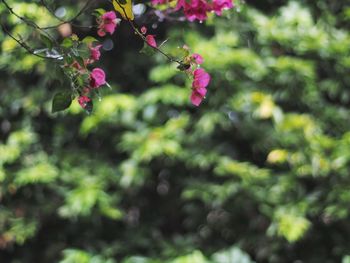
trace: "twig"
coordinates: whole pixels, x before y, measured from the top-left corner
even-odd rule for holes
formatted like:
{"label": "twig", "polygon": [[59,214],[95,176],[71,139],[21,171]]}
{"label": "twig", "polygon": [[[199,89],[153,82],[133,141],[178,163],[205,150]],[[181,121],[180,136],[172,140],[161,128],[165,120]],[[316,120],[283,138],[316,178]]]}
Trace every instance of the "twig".
{"label": "twig", "polygon": [[78,18],[78,17],[84,13],[84,12],[94,0],[88,0],[82,8],[74,17],[70,19],[65,21],[55,15],[54,11],[46,4],[44,0],[41,0],[42,5],[54,16],[59,20],[62,22],[52,26],[42,27],[42,29],[51,29],[56,28],[62,25],[67,23],[71,24],[76,27],[88,28],[92,28],[95,26],[84,26],[73,24],[72,22]]}
{"label": "twig", "polygon": [[9,11],[10,13],[28,25],[38,30],[43,32],[50,40],[57,43],[55,39],[47,32],[42,28],[35,23],[35,22],[25,18],[17,14],[9,4],[4,0],[2,0],[2,1],[5,6]]}
{"label": "twig", "polygon": [[1,23],[1,27],[4,32],[11,38],[15,41],[23,48],[29,53],[32,55],[36,56],[40,58],[54,60],[58,59],[57,58],[49,57],[40,55],[40,54],[35,53],[35,51],[30,48],[25,42],[20,40],[13,36],[13,34],[2,24]]}

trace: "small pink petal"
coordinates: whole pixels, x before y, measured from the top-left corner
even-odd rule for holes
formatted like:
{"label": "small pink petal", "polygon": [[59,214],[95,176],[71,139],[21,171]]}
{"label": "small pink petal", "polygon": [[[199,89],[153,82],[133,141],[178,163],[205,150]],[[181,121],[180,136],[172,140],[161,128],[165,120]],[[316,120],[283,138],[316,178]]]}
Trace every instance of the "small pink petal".
{"label": "small pink petal", "polygon": [[104,37],[106,34],[104,30],[103,29],[99,29],[97,33],[100,37]]}
{"label": "small pink petal", "polygon": [[192,56],[192,57],[197,64],[202,64],[204,61],[203,57],[200,55],[196,53],[195,52]]}
{"label": "small pink petal", "polygon": [[112,35],[114,33],[116,26],[116,24],[114,23],[107,23],[109,24],[105,24],[104,29],[104,30]]}
{"label": "small pink petal", "polygon": [[98,45],[95,47],[89,47],[90,51],[90,58],[95,61],[99,60],[101,55],[100,50],[100,49],[102,46],[103,45]]}
{"label": "small pink petal", "polygon": [[156,48],[157,46],[156,39],[155,41],[154,35],[147,35],[146,37],[146,41],[149,46]]}
{"label": "small pink petal", "polygon": [[114,20],[116,19],[116,15],[114,11],[110,11],[105,13],[100,17],[104,20]]}
{"label": "small pink petal", "polygon": [[193,74],[194,74],[194,79],[192,85],[193,88],[196,89],[206,88],[208,85],[210,81],[210,76],[205,70],[200,68],[201,69],[196,69]]}
{"label": "small pink petal", "polygon": [[202,97],[206,97],[205,96],[207,92],[207,89],[205,88],[200,88],[196,89],[196,92],[202,96]]}
{"label": "small pink petal", "polygon": [[194,90],[193,89],[190,99],[192,104],[196,106],[199,106],[201,103],[203,99],[203,96],[202,96]]}

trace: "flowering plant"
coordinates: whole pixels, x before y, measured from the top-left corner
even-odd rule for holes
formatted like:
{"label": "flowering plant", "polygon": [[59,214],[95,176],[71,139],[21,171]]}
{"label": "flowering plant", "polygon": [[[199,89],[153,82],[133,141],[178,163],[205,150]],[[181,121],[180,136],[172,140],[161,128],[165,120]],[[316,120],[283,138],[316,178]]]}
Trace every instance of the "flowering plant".
{"label": "flowering plant", "polygon": [[[40,34],[46,48],[39,51],[30,47],[23,39],[15,37],[2,23],[2,29],[22,47],[32,54],[41,58],[49,59],[58,64],[66,77],[70,80],[71,86],[70,91],[59,92],[53,97],[52,111],[57,112],[68,108],[73,99],[77,99],[78,103],[89,113],[93,110],[93,103],[94,97],[99,96],[99,90],[105,86],[109,86],[104,69],[94,66],[100,59],[103,46],[96,38],[89,36],[81,39],[71,31],[63,34],[63,41],[59,42],[49,31],[58,28],[76,26],[75,22],[81,14],[92,9],[96,24],[87,27],[96,29],[97,35],[102,38],[116,32],[119,24],[123,21],[129,24],[131,29],[144,43],[143,53],[158,52],[165,56],[170,61],[178,64],[177,68],[192,79],[192,91],[189,97],[193,105],[199,106],[207,94],[207,90],[211,77],[201,66],[204,60],[200,54],[191,54],[189,47],[185,45],[179,49],[183,52],[180,58],[162,51],[162,44],[158,44],[156,35],[148,34],[148,28],[143,25],[139,26],[135,21],[132,0],[112,0],[111,9],[107,11],[101,8],[91,8],[95,1],[88,0],[76,16],[68,21],[63,21],[55,26],[41,27],[32,21],[16,13],[6,0],[1,0],[10,13],[18,18],[27,25],[35,28]],[[154,14],[165,19],[187,20],[192,22],[197,20],[201,22],[207,19],[210,12],[220,16],[224,9],[233,9],[233,0],[151,0],[148,4],[149,9],[157,10]],[[50,7],[42,0],[43,5],[53,16],[57,17]]]}

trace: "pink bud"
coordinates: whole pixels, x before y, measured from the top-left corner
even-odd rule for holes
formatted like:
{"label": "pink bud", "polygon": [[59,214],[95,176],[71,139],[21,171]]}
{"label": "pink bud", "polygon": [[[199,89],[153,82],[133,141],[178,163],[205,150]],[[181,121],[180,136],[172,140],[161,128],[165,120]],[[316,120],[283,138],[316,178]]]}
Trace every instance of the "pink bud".
{"label": "pink bud", "polygon": [[144,26],[141,27],[141,32],[142,34],[146,34],[147,32],[147,28]]}
{"label": "pink bud", "polygon": [[157,46],[156,39],[155,41],[154,35],[147,35],[146,37],[146,41],[149,46],[156,48]]}
{"label": "pink bud", "polygon": [[193,55],[191,56],[194,61],[198,64],[202,64],[204,61],[203,57],[200,55],[196,53],[193,53],[195,54],[191,54]]}

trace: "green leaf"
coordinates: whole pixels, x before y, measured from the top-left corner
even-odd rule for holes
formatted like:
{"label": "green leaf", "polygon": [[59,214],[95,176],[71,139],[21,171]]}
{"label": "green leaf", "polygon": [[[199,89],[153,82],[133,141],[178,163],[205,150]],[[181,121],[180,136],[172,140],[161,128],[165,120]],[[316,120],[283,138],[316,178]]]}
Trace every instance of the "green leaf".
{"label": "green leaf", "polygon": [[89,74],[81,74],[76,78],[77,84],[81,87],[87,85],[89,81]]}
{"label": "green leaf", "polygon": [[69,92],[58,92],[60,93],[56,93],[53,99],[52,106],[52,113],[59,112],[57,111],[62,111],[66,109],[71,105],[72,101],[72,94]]}
{"label": "green leaf", "polygon": [[188,56],[189,56],[190,53],[188,49],[187,48],[179,47],[174,51],[173,50],[172,55],[175,57],[179,58],[181,60]]}
{"label": "green leaf", "polygon": [[101,8],[97,8],[99,9],[95,9],[94,12],[94,14],[95,12],[97,16],[100,16],[104,14],[105,13],[107,12],[103,9]]}
{"label": "green leaf", "polygon": [[250,256],[239,248],[237,247],[231,247],[233,248],[226,249],[218,252],[213,255],[212,262],[215,263],[253,263],[255,262],[251,260]]}
{"label": "green leaf", "polygon": [[65,62],[69,65],[71,65],[74,61],[73,57],[69,55],[68,55],[64,57]]}
{"label": "green leaf", "polygon": [[73,41],[71,38],[66,38],[62,41],[61,46],[68,49],[72,47],[74,42]]}
{"label": "green leaf", "polygon": [[82,43],[86,44],[89,45],[87,44],[92,44],[93,42],[97,42],[99,41],[95,38],[91,36],[89,36],[85,37],[82,41]]}
{"label": "green leaf", "polygon": [[78,46],[79,54],[80,57],[87,59],[90,57],[90,50],[87,44],[83,43],[85,44],[82,44]]}

